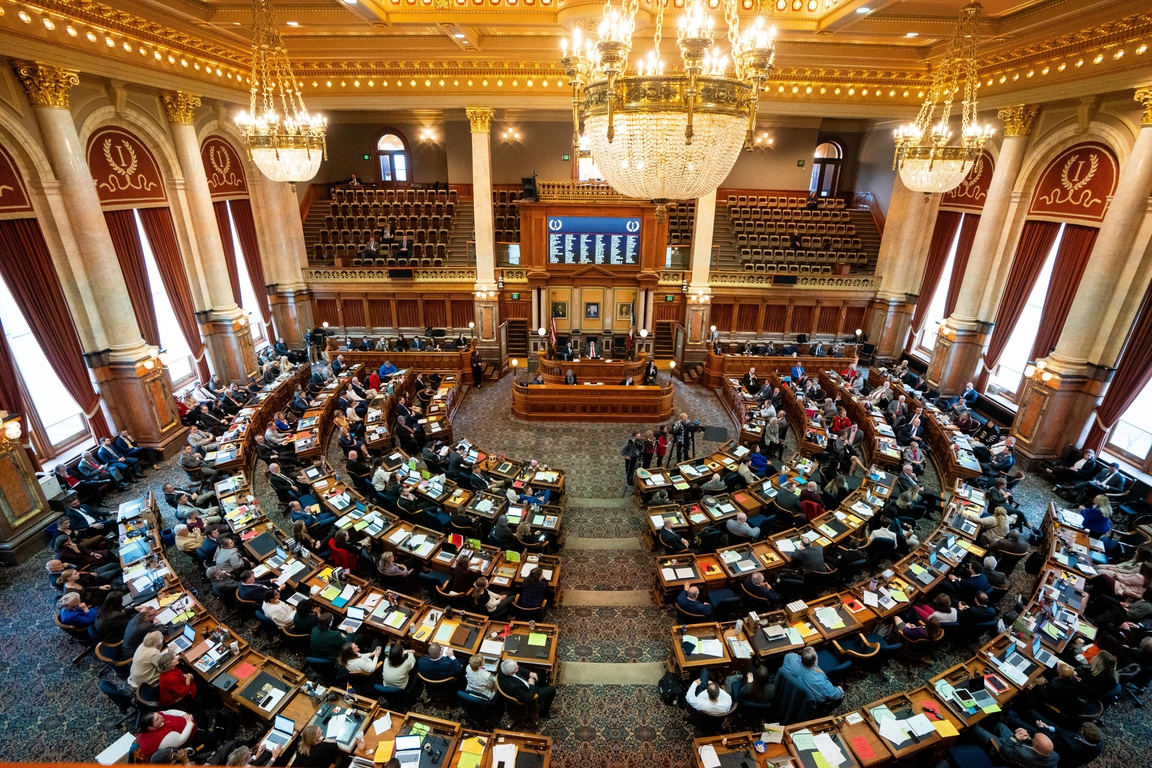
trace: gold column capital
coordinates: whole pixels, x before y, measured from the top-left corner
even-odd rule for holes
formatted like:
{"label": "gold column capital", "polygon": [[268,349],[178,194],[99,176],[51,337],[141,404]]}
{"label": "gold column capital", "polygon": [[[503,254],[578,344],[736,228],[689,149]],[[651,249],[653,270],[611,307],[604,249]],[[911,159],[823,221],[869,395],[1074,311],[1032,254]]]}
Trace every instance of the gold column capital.
{"label": "gold column capital", "polygon": [[67,69],[32,61],[13,61],[13,67],[24,88],[29,100],[33,106],[46,106],[67,108],[70,106],[68,93],[70,88],[78,84],[78,70]]}
{"label": "gold column capital", "polygon": [[1141,120],[1141,124],[1145,126],[1152,125],[1152,85],[1146,85],[1137,88],[1134,95],[1134,99],[1143,105],[1143,112]]}
{"label": "gold column capital", "polygon": [[179,91],[161,91],[161,96],[169,122],[176,124],[193,124],[195,109],[202,104],[199,96]]}
{"label": "gold column capital", "polygon": [[1005,137],[1016,136],[1030,136],[1039,109],[1038,105],[1026,104],[1019,104],[1006,107],[999,110],[996,115],[1004,122],[1004,133]]}
{"label": "gold column capital", "polygon": [[472,133],[490,133],[491,123],[494,116],[494,109],[486,107],[466,107],[466,113],[469,120]]}

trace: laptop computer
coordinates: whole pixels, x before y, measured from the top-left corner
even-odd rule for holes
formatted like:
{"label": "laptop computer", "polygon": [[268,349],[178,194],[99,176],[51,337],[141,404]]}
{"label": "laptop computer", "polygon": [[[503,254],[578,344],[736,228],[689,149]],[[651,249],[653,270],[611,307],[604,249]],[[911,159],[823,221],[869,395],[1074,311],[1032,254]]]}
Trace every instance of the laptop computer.
{"label": "laptop computer", "polygon": [[177,637],[169,643],[169,648],[174,654],[178,654],[182,653],[194,644],[196,637],[195,629],[190,624],[185,624],[181,635]]}
{"label": "laptop computer", "polygon": [[270,749],[274,747],[283,747],[287,745],[294,735],[295,729],[295,724],[293,720],[279,715],[274,717],[273,729],[260,744]]}
{"label": "laptop computer", "polygon": [[397,738],[394,745],[395,749],[394,755],[400,762],[401,768],[405,768],[419,766],[422,752],[421,747],[421,740],[419,736],[410,736],[401,736]]}
{"label": "laptop computer", "polygon": [[1059,659],[1042,647],[1042,640],[1037,636],[1034,640],[1032,646],[1032,655],[1034,659],[1049,668],[1053,668]]}
{"label": "laptop computer", "polygon": [[362,624],[366,614],[364,609],[359,607],[351,607],[346,609],[346,618],[338,628],[341,631],[348,633],[356,632]]}

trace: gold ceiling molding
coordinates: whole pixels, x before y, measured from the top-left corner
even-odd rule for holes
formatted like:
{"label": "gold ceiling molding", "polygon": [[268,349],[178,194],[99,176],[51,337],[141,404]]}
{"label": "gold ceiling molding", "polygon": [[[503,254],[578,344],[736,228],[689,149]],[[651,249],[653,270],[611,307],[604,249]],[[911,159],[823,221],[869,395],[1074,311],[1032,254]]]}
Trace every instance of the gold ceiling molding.
{"label": "gold ceiling molding", "polygon": [[37,62],[16,61],[12,64],[32,105],[69,108],[69,90],[79,83],[78,72]]}
{"label": "gold ceiling molding", "polygon": [[22,5],[30,9],[57,15],[67,20],[91,26],[156,45],[160,45],[192,55],[215,57],[228,64],[246,69],[251,67],[251,59],[242,48],[221,45],[201,37],[191,35],[131,13],[116,9],[108,5],[87,0],[36,0]]}
{"label": "gold ceiling molding", "polygon": [[176,124],[193,124],[195,111],[201,104],[201,100],[199,96],[179,91],[167,91],[161,91],[161,95],[167,116],[170,122]]}
{"label": "gold ceiling molding", "polygon": [[1030,135],[1039,109],[1038,105],[1020,104],[1003,108],[997,112],[997,116],[1003,123],[1003,132],[1006,137],[1015,136],[1025,137]]}
{"label": "gold ceiling molding", "polygon": [[[1020,47],[995,55],[983,57],[980,64],[982,78],[1000,74],[1006,70],[1023,69],[1062,59],[1076,59],[1101,51],[1118,51],[1123,46],[1137,46],[1152,37],[1152,13],[1143,13],[1130,16],[1120,20],[1081,30],[1038,43]],[[1126,54],[1134,54],[1136,50],[1130,50]]]}

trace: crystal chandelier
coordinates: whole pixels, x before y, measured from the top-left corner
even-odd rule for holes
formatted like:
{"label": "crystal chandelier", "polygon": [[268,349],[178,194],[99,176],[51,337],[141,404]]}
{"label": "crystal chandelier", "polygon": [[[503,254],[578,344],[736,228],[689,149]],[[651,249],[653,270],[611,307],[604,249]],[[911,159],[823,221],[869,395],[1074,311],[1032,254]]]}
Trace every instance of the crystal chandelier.
{"label": "crystal chandelier", "polygon": [[676,44],[680,57],[680,67],[666,72],[661,50],[664,2],[656,0],[654,47],[646,60],[641,58],[631,72],[628,63],[639,0],[622,0],[619,8],[606,1],[596,41],[582,40],[577,29],[570,44],[563,40],[563,63],[573,91],[574,145],[583,137],[605,181],[620,194],[656,202],[658,220],[664,220],[667,201],[693,199],[713,192],[728,175],[741,149],[752,149],[759,93],[774,69],[774,28],[767,29],[761,16],[741,34],[737,0],[722,0],[734,74],[728,74],[729,59],[715,44],[714,19],[710,17],[702,0],[690,0],[679,22]]}
{"label": "crystal chandelier", "polygon": [[[318,171],[321,161],[326,158],[326,120],[323,116],[310,114],[306,108],[275,22],[271,0],[254,0],[254,32],[252,46],[252,78],[250,94],[250,111],[236,116],[235,121],[245,140],[248,154],[263,174],[274,181],[295,183],[312,179]],[[277,94],[283,114],[276,110]]]}
{"label": "crystal chandelier", "polygon": [[[902,126],[895,133],[895,154],[893,168],[899,168],[901,180],[911,190],[929,194],[946,192],[958,186],[964,179],[992,133],[992,128],[977,126],[977,88],[979,80],[976,63],[977,37],[977,22],[982,7],[978,2],[971,2],[962,9],[957,28],[939,68],[935,74],[927,96],[914,123]],[[953,134],[948,125],[954,97],[960,92],[959,81],[963,78],[963,103],[961,115],[961,142],[959,146],[948,146]]]}

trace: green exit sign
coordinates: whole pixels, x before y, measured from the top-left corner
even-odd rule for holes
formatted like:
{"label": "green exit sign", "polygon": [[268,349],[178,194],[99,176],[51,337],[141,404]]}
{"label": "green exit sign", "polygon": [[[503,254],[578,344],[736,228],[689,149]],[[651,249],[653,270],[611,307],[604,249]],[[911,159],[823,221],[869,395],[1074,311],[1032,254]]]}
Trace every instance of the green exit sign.
{"label": "green exit sign", "polygon": [[804,167],[805,163],[805,159],[801,159],[797,160],[797,167]]}
{"label": "green exit sign", "polygon": [[370,160],[370,156],[369,154],[365,154],[364,153],[363,158],[365,161],[369,161]]}
{"label": "green exit sign", "polygon": [[667,302],[673,302],[674,300],[674,296],[672,295],[666,295],[665,300]]}
{"label": "green exit sign", "polygon": [[521,294],[517,293],[512,293],[511,295],[511,299],[514,300],[519,300]]}
{"label": "green exit sign", "polygon": [[563,160],[565,161],[569,161],[570,159],[570,155],[568,154],[564,154],[563,156]]}

